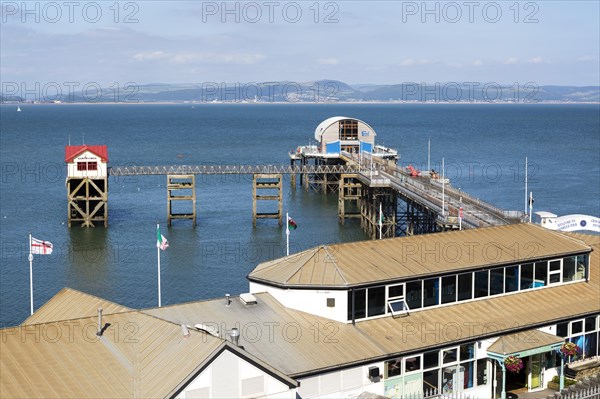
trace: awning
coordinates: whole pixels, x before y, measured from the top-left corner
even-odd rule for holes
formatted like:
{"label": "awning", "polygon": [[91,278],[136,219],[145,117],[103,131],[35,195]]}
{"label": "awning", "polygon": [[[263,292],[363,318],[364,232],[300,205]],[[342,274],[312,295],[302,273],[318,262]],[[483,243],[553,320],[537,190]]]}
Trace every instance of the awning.
{"label": "awning", "polygon": [[543,353],[559,349],[564,342],[564,338],[553,335],[534,329],[506,335],[502,336],[486,350],[488,357],[502,361],[509,356],[516,356],[521,358],[536,354]]}

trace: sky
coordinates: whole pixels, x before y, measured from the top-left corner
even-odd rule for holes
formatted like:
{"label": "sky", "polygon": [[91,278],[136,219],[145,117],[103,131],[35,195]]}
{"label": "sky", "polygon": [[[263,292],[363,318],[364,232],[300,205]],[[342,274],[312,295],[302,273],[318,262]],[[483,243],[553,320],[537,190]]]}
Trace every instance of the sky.
{"label": "sky", "polygon": [[336,79],[351,84],[394,84],[412,82],[478,82],[482,83],[595,86],[600,85],[600,1],[586,1],[277,1],[65,1],[2,1],[0,33],[0,78],[3,86],[31,90],[57,85],[68,88],[97,84],[103,87],[153,83],[250,82],[287,81],[304,82],[322,79]]}

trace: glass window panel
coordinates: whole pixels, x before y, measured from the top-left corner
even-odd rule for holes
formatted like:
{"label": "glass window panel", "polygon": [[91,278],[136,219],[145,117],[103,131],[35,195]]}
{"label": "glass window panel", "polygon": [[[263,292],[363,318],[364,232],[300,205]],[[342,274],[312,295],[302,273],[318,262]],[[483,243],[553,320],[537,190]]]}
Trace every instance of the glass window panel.
{"label": "glass window panel", "polygon": [[410,309],[417,309],[422,307],[422,285],[421,281],[412,282],[406,283],[406,301]]}
{"label": "glass window panel", "polygon": [[385,314],[385,286],[380,286],[382,287],[369,288],[367,292],[368,296],[368,317],[370,317]]}
{"label": "glass window panel", "polygon": [[490,271],[490,295],[495,295],[504,293],[504,268],[497,268]]}
{"label": "glass window panel", "polygon": [[583,321],[575,321],[571,323],[571,335],[577,334],[583,332]]}
{"label": "glass window panel", "polygon": [[451,303],[456,301],[456,275],[442,277],[442,303]]}
{"label": "glass window panel", "polygon": [[536,262],[535,265],[535,271],[534,288],[542,287],[546,285],[547,285],[548,263],[549,262]]}
{"label": "glass window panel", "polygon": [[439,369],[432,370],[423,372],[423,391],[424,395],[431,396],[431,394],[436,393],[439,389]]}
{"label": "glass window panel", "polygon": [[464,374],[462,375],[463,379],[463,389],[465,389],[472,388],[474,383],[474,361],[469,361],[471,362],[461,363],[460,366],[460,371]]}
{"label": "glass window panel", "polygon": [[583,346],[584,356],[587,357],[593,357],[597,355],[596,350],[597,352],[597,334],[596,332],[592,332],[585,335],[584,348]]}
{"label": "glass window panel", "polygon": [[560,270],[560,266],[561,264],[560,260],[553,260],[555,261],[550,261],[549,266],[549,270],[552,271],[558,271]]}
{"label": "glass window panel", "polygon": [[518,290],[519,276],[519,266],[511,266],[505,268],[505,292],[513,292]]}
{"label": "glass window panel", "polygon": [[549,284],[553,284],[560,283],[560,273],[553,273],[549,275]]}
{"label": "glass window panel", "polygon": [[439,366],[439,351],[432,351],[424,353],[423,358],[424,369],[428,369]]}
{"label": "glass window panel", "polygon": [[484,297],[488,296],[488,271],[488,270],[475,272],[475,284],[474,297],[477,298]]}
{"label": "glass window panel", "polygon": [[355,319],[358,319],[366,317],[366,289],[359,289],[355,290]]}
{"label": "glass window panel", "polygon": [[421,357],[419,356],[415,356],[417,357],[413,357],[405,358],[405,371],[408,372],[414,371],[421,370]]}
{"label": "glass window panel", "polygon": [[424,280],[424,299],[423,297],[424,307],[439,305],[439,278],[430,279]]}
{"label": "glass window panel", "polygon": [[562,270],[563,278],[563,282],[565,282],[574,281],[575,277],[576,263],[576,257],[568,257],[563,259],[563,272]]}
{"label": "glass window panel", "polygon": [[477,385],[479,386],[483,385],[487,385],[488,380],[487,363],[487,359],[478,359],[477,362]]}
{"label": "glass window panel", "polygon": [[388,309],[394,317],[395,316],[406,313],[410,310],[409,309],[404,299],[395,299],[397,300],[392,300],[388,302]]}
{"label": "glass window panel", "polygon": [[460,301],[472,299],[472,273],[467,273],[463,274],[458,274],[458,300]]}
{"label": "glass window panel", "polygon": [[462,361],[472,359],[474,356],[475,351],[474,348],[474,344],[468,344],[464,345],[460,345],[460,360]]}
{"label": "glass window panel", "polygon": [[398,359],[393,359],[385,362],[385,378],[393,377],[396,376],[401,375],[401,358],[396,358]]}
{"label": "glass window panel", "polygon": [[588,256],[586,255],[578,255],[577,258],[576,273],[575,278],[576,280],[583,279],[587,276],[585,276],[585,271],[586,269]]}
{"label": "glass window panel", "polygon": [[449,363],[456,362],[457,360],[457,349],[453,349],[443,350],[442,352],[442,356],[443,364],[447,364]]}
{"label": "glass window panel", "polygon": [[596,318],[594,315],[593,317],[589,317],[585,319],[585,331],[587,332],[594,331],[596,328]]}
{"label": "glass window panel", "polygon": [[402,284],[400,285],[390,286],[388,289],[388,298],[392,298],[405,296],[404,295],[404,285]]}
{"label": "glass window panel", "polygon": [[566,337],[568,336],[568,323],[566,322],[562,323],[557,324],[557,336]]}
{"label": "glass window panel", "polygon": [[521,265],[521,270],[520,289],[523,290],[529,289],[533,288],[533,263],[529,263]]}

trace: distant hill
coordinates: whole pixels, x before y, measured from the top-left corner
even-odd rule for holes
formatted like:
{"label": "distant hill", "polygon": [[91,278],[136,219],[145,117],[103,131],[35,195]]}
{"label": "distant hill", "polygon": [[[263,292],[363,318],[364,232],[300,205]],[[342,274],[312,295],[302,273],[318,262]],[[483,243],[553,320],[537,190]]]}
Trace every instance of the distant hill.
{"label": "distant hill", "polygon": [[32,98],[30,93],[25,99],[13,93],[4,95],[0,93],[0,100],[4,103],[25,102],[157,102],[238,102],[242,103],[297,102],[530,102],[600,102],[600,86],[537,86],[533,84],[518,86],[499,85],[494,83],[483,84],[450,82],[433,84],[415,83],[392,84],[388,85],[364,84],[351,85],[337,80],[325,79],[307,82],[284,81],[252,83],[229,83],[167,84],[155,83],[135,86],[121,87],[117,93],[114,88],[102,89],[101,93],[83,93],[79,92],[46,98]]}

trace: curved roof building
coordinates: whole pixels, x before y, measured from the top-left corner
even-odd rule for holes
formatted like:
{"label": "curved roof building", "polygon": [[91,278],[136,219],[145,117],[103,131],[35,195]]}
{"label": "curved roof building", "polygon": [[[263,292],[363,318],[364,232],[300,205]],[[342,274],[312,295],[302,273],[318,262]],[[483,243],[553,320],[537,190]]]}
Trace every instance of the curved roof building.
{"label": "curved roof building", "polygon": [[365,122],[359,119],[341,116],[335,116],[325,120],[318,125],[315,131],[315,138],[320,144],[320,152],[324,154],[329,153],[339,153],[343,151],[354,153],[365,151],[372,152],[376,134],[374,129]]}

